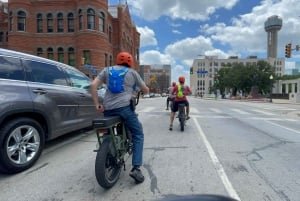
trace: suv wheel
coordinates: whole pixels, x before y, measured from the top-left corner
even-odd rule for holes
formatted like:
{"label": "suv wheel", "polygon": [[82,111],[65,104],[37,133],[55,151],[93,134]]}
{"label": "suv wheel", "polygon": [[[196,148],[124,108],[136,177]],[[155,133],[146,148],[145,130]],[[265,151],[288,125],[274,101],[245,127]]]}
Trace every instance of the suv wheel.
{"label": "suv wheel", "polygon": [[45,138],[44,131],[38,122],[32,119],[28,118],[17,118],[6,123],[0,130],[0,171],[4,173],[15,173],[20,172],[31,167],[37,160],[41,154],[45,142]]}

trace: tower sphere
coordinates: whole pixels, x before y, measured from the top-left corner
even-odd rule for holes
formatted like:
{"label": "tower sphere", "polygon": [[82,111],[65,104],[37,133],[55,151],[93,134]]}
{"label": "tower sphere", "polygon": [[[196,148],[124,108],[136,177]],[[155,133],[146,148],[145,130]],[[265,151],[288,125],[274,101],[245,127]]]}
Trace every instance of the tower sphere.
{"label": "tower sphere", "polygon": [[264,24],[265,30],[266,32],[273,31],[277,30],[278,31],[281,29],[282,25],[282,19],[279,17],[275,15],[274,15],[270,17],[269,17],[265,23]]}

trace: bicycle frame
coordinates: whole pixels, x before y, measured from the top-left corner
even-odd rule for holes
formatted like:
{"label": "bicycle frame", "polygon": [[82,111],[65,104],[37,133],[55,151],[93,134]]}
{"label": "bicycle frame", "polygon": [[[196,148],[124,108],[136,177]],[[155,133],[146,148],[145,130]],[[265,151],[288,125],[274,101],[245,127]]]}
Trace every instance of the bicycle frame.
{"label": "bicycle frame", "polygon": [[120,116],[113,116],[109,117],[105,117],[100,119],[96,119],[93,121],[93,125],[96,132],[97,137],[99,146],[97,150],[94,151],[99,151],[101,145],[108,137],[112,140],[115,153],[118,160],[121,160],[129,150],[128,147],[130,143],[128,143],[127,130],[123,121]]}

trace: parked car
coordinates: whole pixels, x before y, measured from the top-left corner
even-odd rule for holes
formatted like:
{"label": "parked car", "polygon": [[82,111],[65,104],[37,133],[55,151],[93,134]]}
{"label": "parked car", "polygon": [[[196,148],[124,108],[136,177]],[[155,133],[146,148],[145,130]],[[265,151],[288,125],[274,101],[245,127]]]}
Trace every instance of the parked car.
{"label": "parked car", "polygon": [[5,173],[15,173],[23,171],[33,166],[40,156],[44,146],[45,142],[74,131],[92,126],[92,120],[100,115],[96,111],[89,90],[91,79],[75,68],[68,65],[36,56],[0,48],[0,172]]}
{"label": "parked car", "polygon": [[150,95],[149,94],[145,94],[144,93],[143,98],[150,98]]}

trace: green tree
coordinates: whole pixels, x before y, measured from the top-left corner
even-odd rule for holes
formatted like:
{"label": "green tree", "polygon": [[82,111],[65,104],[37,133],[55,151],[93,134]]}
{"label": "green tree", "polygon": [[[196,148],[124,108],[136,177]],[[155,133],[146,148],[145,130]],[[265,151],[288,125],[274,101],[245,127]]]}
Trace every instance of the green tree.
{"label": "green tree", "polygon": [[269,79],[270,74],[271,75],[275,76],[275,68],[268,63],[264,61],[259,61],[255,64],[245,65],[242,63],[235,63],[230,66],[226,66],[220,69],[216,78],[213,88],[216,89],[220,89],[222,95],[224,93],[226,88],[232,89],[233,95],[236,95],[237,91],[242,90],[244,93],[249,94],[253,86],[257,86],[261,94],[265,94],[270,92],[270,88],[272,80]]}

